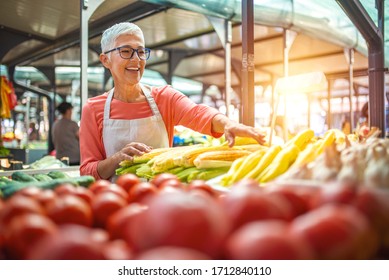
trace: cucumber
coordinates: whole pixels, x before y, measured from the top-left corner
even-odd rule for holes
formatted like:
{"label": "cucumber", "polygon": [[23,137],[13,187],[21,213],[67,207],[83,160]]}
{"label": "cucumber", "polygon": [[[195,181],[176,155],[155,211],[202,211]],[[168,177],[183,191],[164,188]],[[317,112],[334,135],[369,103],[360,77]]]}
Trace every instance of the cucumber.
{"label": "cucumber", "polygon": [[40,182],[51,181],[54,179],[49,176],[45,174],[36,174],[32,176]]}
{"label": "cucumber", "polygon": [[50,181],[40,182],[30,183],[32,182],[12,182],[5,186],[1,186],[1,190],[4,198],[8,198],[18,191],[24,188],[34,186],[43,189],[54,189],[58,186],[62,184],[68,183],[72,184],[76,186],[80,186],[87,187],[95,181],[94,177],[86,175],[84,176],[76,177],[72,178],[68,178],[54,179]]}
{"label": "cucumber", "polygon": [[47,175],[53,179],[70,178],[70,176],[60,171],[50,171]]}
{"label": "cucumber", "polygon": [[20,182],[37,182],[38,180],[34,178],[34,177],[27,174],[23,172],[19,171],[14,171],[11,176],[12,180]]}

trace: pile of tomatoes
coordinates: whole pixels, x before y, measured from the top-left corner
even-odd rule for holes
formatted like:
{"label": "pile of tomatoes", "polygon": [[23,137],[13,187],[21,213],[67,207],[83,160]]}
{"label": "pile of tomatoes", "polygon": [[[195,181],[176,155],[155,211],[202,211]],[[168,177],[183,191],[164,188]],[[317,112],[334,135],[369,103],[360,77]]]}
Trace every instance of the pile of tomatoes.
{"label": "pile of tomatoes", "polygon": [[183,184],[173,174],[160,174],[149,182],[141,182],[133,173],[119,177],[115,184],[99,179],[88,188],[78,187],[68,184],[59,185],[55,190],[44,190],[32,187],[21,190],[7,200],[0,200],[0,259],[161,259],[370,259],[376,257],[378,251],[389,246],[389,193],[385,191],[336,182],[319,187],[274,184],[261,189],[255,181],[243,180],[235,184],[229,191],[219,192],[202,181],[193,181],[189,184]]}

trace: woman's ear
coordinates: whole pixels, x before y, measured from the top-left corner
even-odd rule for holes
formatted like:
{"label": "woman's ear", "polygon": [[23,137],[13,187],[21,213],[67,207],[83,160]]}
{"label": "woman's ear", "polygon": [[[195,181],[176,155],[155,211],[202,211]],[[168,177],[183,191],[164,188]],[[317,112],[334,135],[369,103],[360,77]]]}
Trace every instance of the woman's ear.
{"label": "woman's ear", "polygon": [[110,60],[108,56],[106,54],[102,53],[101,53],[99,57],[100,60],[104,67],[109,68],[110,64]]}

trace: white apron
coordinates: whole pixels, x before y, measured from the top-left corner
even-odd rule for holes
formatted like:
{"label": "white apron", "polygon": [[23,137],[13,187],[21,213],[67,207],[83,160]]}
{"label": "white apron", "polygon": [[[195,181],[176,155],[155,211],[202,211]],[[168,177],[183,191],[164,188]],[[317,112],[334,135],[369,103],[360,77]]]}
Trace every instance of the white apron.
{"label": "white apron", "polygon": [[167,131],[161,115],[149,89],[141,85],[142,90],[146,98],[153,113],[153,116],[139,119],[126,120],[118,119],[110,119],[110,106],[113,98],[114,88],[111,89],[106,100],[104,109],[103,130],[103,141],[106,154],[106,157],[109,157],[122,149],[126,145],[132,142],[138,142],[143,143],[154,148],[158,148],[169,147],[169,141]]}

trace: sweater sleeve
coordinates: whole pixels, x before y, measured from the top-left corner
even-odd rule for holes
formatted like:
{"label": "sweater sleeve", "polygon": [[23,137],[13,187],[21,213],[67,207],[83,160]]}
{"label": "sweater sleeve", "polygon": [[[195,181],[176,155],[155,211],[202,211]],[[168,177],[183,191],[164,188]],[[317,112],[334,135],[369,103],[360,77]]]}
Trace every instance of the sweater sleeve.
{"label": "sweater sleeve", "polygon": [[104,147],[102,140],[102,136],[100,134],[96,117],[96,115],[92,106],[91,103],[87,103],[83,108],[82,112],[82,116],[80,126],[80,154],[81,158],[80,175],[91,175],[97,179],[101,179],[100,175],[98,174],[97,167],[99,161],[106,158]]}
{"label": "sweater sleeve", "polygon": [[175,108],[173,117],[175,125],[182,125],[198,132],[216,137],[220,137],[223,133],[217,133],[212,131],[212,120],[217,114],[223,114],[216,109],[208,106],[204,104],[196,104],[189,98],[177,90],[171,89],[173,109]]}

